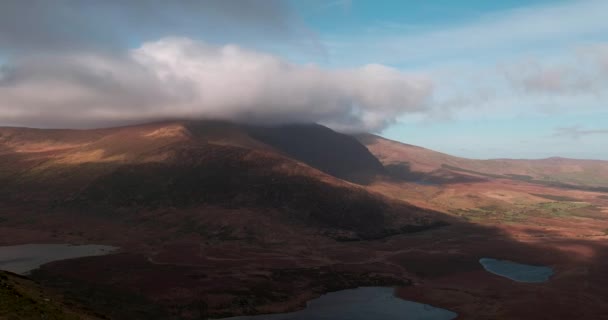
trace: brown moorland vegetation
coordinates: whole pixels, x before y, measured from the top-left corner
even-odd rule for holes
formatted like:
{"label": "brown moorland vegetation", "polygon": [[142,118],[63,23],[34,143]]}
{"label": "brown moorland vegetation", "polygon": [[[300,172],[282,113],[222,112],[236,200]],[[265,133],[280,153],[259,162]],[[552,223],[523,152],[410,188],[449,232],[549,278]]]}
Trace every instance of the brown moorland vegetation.
{"label": "brown moorland vegetation", "polygon": [[[45,287],[60,293],[67,301],[114,319],[187,319],[285,311],[302,308],[306,301],[329,291],[368,285],[400,286],[399,296],[455,311],[464,319],[509,319],[602,318],[608,316],[604,300],[608,295],[607,257],[608,201],[604,193],[585,188],[584,183],[562,180],[564,184],[577,183],[576,188],[540,183],[542,175],[532,179],[512,177],[526,172],[481,172],[457,162],[422,158],[422,154],[435,157],[431,150],[412,155],[412,147],[380,139],[380,146],[364,141],[365,149],[353,139],[314,124],[268,128],[209,121],[176,121],[117,128],[85,131],[0,128],[0,244],[53,242],[110,244],[122,247],[118,254],[59,261],[45,265],[30,276]],[[485,272],[477,260],[485,256],[553,267],[557,274],[544,284],[520,284]],[[464,171],[447,167],[459,165]]]}

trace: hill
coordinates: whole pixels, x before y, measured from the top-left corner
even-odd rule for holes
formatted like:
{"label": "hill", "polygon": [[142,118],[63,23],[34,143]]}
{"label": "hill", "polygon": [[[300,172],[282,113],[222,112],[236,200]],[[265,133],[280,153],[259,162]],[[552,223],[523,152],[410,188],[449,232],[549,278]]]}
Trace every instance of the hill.
{"label": "hill", "polygon": [[[399,286],[398,295],[451,310],[468,319],[536,319],[540,317],[599,318],[606,313],[606,260],[607,201],[605,193],[566,189],[570,183],[577,188],[598,188],[563,180],[558,183],[543,178],[550,170],[516,161],[509,166],[484,161],[463,159],[369,135],[350,137],[317,125],[254,126],[214,121],[172,121],[98,130],[49,130],[0,127],[0,244],[48,243],[105,244],[121,248],[111,254],[50,262],[33,271],[29,279],[18,278],[27,290],[43,290],[42,301],[49,296],[63,313],[69,313],[65,306],[85,306],[83,316],[100,314],[109,319],[201,319],[298,310],[323,293],[362,286]],[[557,275],[543,286],[543,297],[538,296],[538,286],[518,285],[486,272],[478,262],[482,256],[554,267]],[[570,295],[584,283],[586,295]],[[530,308],[531,298],[541,307]]]}
{"label": "hill", "polygon": [[509,179],[559,187],[588,189],[599,191],[608,191],[608,161],[570,159],[557,157],[537,160],[502,159],[479,160],[456,157],[424,148],[386,139],[375,135],[366,134],[356,136],[387,168],[392,174],[411,179],[423,178],[433,180],[437,180],[446,177],[445,182],[454,181],[465,181],[476,178],[483,179]]}
{"label": "hill", "polygon": [[[349,262],[368,256],[336,248],[354,243],[437,229],[446,225],[450,218],[371,191],[364,184],[385,172],[381,163],[354,138],[317,125],[254,126],[215,121],[172,121],[96,130],[53,130],[0,127],[0,243],[93,243],[114,245],[123,249],[120,254],[52,262],[31,276],[43,285],[63,293],[68,301],[84,305],[113,319],[196,318],[207,314],[215,316],[244,314],[279,304],[278,309],[293,308],[324,292],[363,285],[410,283],[400,271],[388,266],[368,268],[363,264]],[[302,293],[293,297],[292,290]]]}
{"label": "hill", "polygon": [[89,211],[108,211],[130,208],[189,208],[207,206],[254,209],[258,211],[277,210],[296,222],[358,237],[379,237],[409,228],[435,224],[429,213],[404,203],[391,200],[349,182],[363,183],[384,172],[383,166],[366,148],[353,138],[318,125],[298,125],[275,127],[254,127],[214,121],[184,121],[159,123],[100,130],[49,130],[14,128],[0,128],[0,179],[5,203],[50,204],[57,210],[77,210],[85,205]]}

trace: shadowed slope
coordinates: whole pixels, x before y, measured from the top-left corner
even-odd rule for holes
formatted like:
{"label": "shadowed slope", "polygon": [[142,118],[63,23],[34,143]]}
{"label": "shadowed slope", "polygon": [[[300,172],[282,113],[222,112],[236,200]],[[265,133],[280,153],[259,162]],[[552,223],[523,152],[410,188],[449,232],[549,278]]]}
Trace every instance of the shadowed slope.
{"label": "shadowed slope", "polygon": [[274,127],[249,127],[248,131],[251,136],[281,151],[291,157],[303,162],[324,172],[341,179],[361,184],[366,184],[370,182],[377,176],[385,173],[384,167],[364,146],[351,136],[338,133],[319,125],[299,124]]}

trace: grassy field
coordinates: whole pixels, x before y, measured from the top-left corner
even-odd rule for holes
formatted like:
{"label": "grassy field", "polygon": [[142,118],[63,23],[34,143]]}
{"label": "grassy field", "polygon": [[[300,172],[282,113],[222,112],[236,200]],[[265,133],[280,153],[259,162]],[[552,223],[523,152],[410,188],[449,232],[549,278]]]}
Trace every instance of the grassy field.
{"label": "grassy field", "polygon": [[579,199],[574,198],[570,197],[557,195],[545,194],[531,193],[531,195],[547,199],[555,201],[579,201]]}
{"label": "grassy field", "polygon": [[559,218],[568,217],[582,217],[595,218],[598,212],[597,208],[589,203],[583,202],[559,201],[546,202],[535,204],[514,204],[508,207],[498,206],[487,206],[469,209],[455,209],[450,212],[472,222],[514,223],[521,223],[526,221],[531,217]]}

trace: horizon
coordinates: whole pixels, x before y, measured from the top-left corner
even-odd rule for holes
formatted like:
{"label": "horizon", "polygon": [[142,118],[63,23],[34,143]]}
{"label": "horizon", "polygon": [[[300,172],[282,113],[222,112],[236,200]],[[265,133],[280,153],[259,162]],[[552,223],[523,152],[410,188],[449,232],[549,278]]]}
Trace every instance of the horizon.
{"label": "horizon", "polygon": [[607,160],[608,110],[608,25],[602,13],[608,11],[608,3],[597,0],[565,1],[483,1],[418,3],[413,1],[386,1],[380,5],[371,1],[242,1],[238,3],[217,1],[157,3],[108,1],[103,3],[34,2],[8,1],[0,3],[0,101],[0,126],[63,128],[113,127],[128,122],[149,122],[167,118],[216,118],[235,122],[284,124],[296,122],[322,124],[341,132],[370,132],[394,140],[461,157],[479,159],[528,159],[563,158]]}

